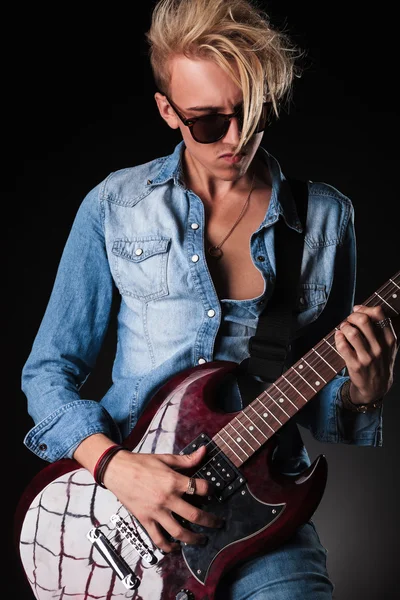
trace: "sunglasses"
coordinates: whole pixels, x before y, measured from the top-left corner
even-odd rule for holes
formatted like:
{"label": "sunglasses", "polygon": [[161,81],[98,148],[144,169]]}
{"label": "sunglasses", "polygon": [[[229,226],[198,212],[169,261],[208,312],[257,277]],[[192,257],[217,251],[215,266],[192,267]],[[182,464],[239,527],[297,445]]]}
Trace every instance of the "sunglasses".
{"label": "sunglasses", "polygon": [[[164,95],[183,124],[188,127],[194,140],[200,143],[205,144],[213,143],[223,138],[228,131],[230,124],[231,118],[237,118],[240,131],[243,124],[243,108],[241,104],[234,113],[228,114],[215,113],[193,118],[186,118],[179,112],[177,108],[168,97],[165,93]],[[267,108],[268,102],[263,102],[262,112],[254,133],[258,133],[264,131],[267,119]]]}

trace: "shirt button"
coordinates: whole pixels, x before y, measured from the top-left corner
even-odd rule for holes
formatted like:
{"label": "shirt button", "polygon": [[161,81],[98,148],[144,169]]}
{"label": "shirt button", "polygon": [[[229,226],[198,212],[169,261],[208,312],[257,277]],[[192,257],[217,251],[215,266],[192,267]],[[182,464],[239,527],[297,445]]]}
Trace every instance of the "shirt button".
{"label": "shirt button", "polygon": [[215,314],[215,310],[211,309],[209,310],[208,310],[207,314],[210,318],[215,316],[216,312]]}
{"label": "shirt button", "polygon": [[264,256],[260,255],[261,256],[257,256],[257,260],[261,262],[264,262],[265,258]]}
{"label": "shirt button", "polygon": [[195,254],[195,256],[194,254],[191,258],[192,262],[196,263],[197,261],[198,263],[199,257],[199,256]]}
{"label": "shirt button", "polygon": [[199,224],[195,223],[193,223],[192,222],[191,227],[193,230],[197,230],[199,228]]}
{"label": "shirt button", "polygon": [[47,450],[47,445],[44,443],[43,443],[39,445],[39,450],[43,451]]}
{"label": "shirt button", "polygon": [[201,357],[201,358],[198,359],[198,364],[203,364],[207,362],[206,359],[205,359]]}
{"label": "shirt button", "polygon": [[135,254],[138,256],[139,256],[143,253],[143,249],[139,248],[135,250]]}

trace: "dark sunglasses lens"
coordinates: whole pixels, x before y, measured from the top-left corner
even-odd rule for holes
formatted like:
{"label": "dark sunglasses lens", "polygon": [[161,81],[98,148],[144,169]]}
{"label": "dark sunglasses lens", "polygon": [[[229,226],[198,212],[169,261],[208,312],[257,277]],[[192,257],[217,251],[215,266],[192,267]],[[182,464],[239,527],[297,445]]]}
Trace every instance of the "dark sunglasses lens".
{"label": "dark sunglasses lens", "polygon": [[[230,121],[216,114],[214,115],[208,115],[198,119],[193,126],[192,133],[195,140],[201,143],[212,143],[219,140],[226,135],[229,128]],[[254,133],[258,133],[264,131],[266,125],[267,115],[267,105],[263,105],[261,116]],[[241,109],[236,113],[239,129],[241,131],[243,124],[243,113]]]}
{"label": "dark sunglasses lens", "polygon": [[194,138],[199,142],[204,143],[211,143],[220,139],[224,136],[228,129],[229,121],[226,120],[218,115],[208,115],[201,118],[195,122],[192,130]]}

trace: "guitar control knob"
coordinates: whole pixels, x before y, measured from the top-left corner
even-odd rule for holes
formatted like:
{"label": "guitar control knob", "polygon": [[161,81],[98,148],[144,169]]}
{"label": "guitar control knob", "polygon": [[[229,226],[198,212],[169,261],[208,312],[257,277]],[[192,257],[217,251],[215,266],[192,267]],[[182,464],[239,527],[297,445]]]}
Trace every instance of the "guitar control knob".
{"label": "guitar control knob", "polygon": [[195,600],[195,597],[193,593],[186,589],[181,589],[177,594],[175,598],[175,600]]}

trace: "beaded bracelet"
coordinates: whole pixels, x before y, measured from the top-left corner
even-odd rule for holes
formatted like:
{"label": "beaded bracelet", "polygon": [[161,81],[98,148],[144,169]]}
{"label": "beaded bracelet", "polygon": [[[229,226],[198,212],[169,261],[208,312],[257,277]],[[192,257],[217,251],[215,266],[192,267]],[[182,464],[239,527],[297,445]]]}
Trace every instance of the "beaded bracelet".
{"label": "beaded bracelet", "polygon": [[106,449],[95,464],[93,475],[96,483],[103,488],[107,488],[106,487],[103,482],[104,473],[109,462],[114,455],[121,450],[128,450],[122,446],[117,444],[113,444],[113,445]]}
{"label": "beaded bracelet", "polygon": [[383,402],[383,398],[371,403],[365,404],[356,404],[352,402],[350,394],[350,386],[351,380],[348,378],[342,386],[340,391],[342,403],[345,408],[353,412],[365,413],[371,411],[375,410],[381,406]]}

